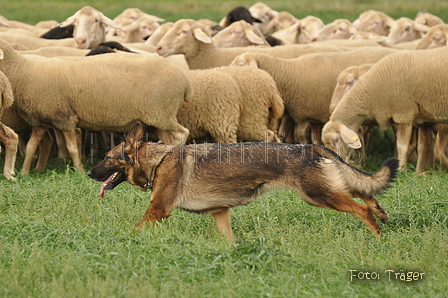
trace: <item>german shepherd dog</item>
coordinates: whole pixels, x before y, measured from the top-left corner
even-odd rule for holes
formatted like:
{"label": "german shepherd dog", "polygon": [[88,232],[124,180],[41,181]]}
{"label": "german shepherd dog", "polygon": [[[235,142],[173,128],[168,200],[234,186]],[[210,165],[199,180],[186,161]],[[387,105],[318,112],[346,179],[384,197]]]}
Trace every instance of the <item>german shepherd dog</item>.
{"label": "german shepherd dog", "polygon": [[[158,142],[143,142],[144,131],[140,122],[136,122],[130,130],[125,140],[107,153],[105,159],[88,171],[88,176],[94,180],[102,182],[100,196],[104,198],[104,191],[112,189],[122,182],[126,181],[140,190],[152,190],[149,207],[141,220],[136,226],[137,230],[168,217],[173,208],[179,208],[194,212],[201,212],[211,213],[220,232],[231,242],[233,238],[229,208],[248,204],[267,191],[278,188],[290,189],[311,205],[351,213],[365,223],[376,237],[380,234],[379,226],[374,216],[384,223],[389,219],[388,213],[380,206],[374,196],[387,188],[396,176],[399,160],[392,158],[387,159],[376,173],[370,174],[355,168],[345,162],[334,152],[322,146],[274,143],[252,143],[222,144],[216,143],[192,144],[178,147]],[[367,205],[352,200],[352,198],[361,198]]]}

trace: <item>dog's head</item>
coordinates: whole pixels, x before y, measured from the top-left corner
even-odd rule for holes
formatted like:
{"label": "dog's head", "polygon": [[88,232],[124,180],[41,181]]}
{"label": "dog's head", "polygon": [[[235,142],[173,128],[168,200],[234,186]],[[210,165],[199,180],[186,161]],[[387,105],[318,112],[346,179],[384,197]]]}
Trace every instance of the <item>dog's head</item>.
{"label": "dog's head", "polygon": [[119,184],[127,180],[134,170],[135,163],[138,163],[137,156],[138,148],[142,145],[143,129],[141,122],[136,122],[131,129],[128,134],[125,141],[112,149],[107,153],[105,159],[91,169],[87,174],[92,180],[103,182],[100,191],[100,196],[104,199],[104,191],[113,189]]}

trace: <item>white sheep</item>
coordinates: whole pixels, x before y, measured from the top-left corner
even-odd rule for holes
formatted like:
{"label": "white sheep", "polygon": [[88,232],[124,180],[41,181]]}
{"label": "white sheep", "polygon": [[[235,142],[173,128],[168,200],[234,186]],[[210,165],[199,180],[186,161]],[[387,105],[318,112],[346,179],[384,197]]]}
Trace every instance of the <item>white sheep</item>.
{"label": "white sheep", "polygon": [[312,42],[331,40],[344,39],[348,39],[355,34],[357,30],[354,26],[349,20],[345,19],[337,19],[332,22],[326,25],[320,29],[312,36],[311,41]]}
{"label": "white sheep", "polygon": [[352,25],[353,24],[357,30],[361,31],[370,32],[374,32],[380,35],[387,36],[394,21],[394,19],[386,14],[384,12],[370,9],[363,12],[359,15],[357,19],[353,21]]}
{"label": "white sheep", "polygon": [[355,34],[350,37],[349,40],[358,40],[362,39],[371,40],[378,42],[385,42],[387,38],[388,37],[384,36],[378,34],[374,32],[369,32],[361,31],[357,30]]}
{"label": "white sheep", "polygon": [[447,46],[448,36],[448,24],[440,24],[434,26],[429,29],[427,34],[422,38],[416,46],[415,49],[417,50],[426,49],[430,49],[445,46]]}
{"label": "white sheep", "polygon": [[334,89],[330,103],[330,114],[332,113],[342,98],[355,84],[355,83],[359,81],[360,77],[366,73],[375,63],[365,63],[360,65],[350,66],[340,72],[338,76],[336,81],[336,85]]}
{"label": "white sheep", "polygon": [[230,67],[221,67],[219,68],[187,71],[187,75],[191,82],[194,90],[194,95],[191,102],[184,102],[179,109],[177,116],[179,123],[190,130],[189,140],[203,140],[210,136],[212,142],[233,143],[240,141],[256,141],[279,142],[277,131],[278,122],[284,111],[283,101],[278,92],[275,82],[269,74],[259,69],[244,67],[240,68]]}
{"label": "white sheep", "polygon": [[165,19],[149,14],[146,13],[142,11],[138,8],[127,8],[121,13],[113,19],[114,22],[118,24],[123,20],[129,19],[127,20],[135,21],[144,16],[148,16],[157,21],[158,22],[163,22],[166,20]]}
{"label": "white sheep", "polygon": [[[364,63],[366,64],[357,65],[348,67],[339,74],[337,78],[336,83],[330,103],[330,114],[332,113],[342,98],[359,80],[375,63]],[[361,168],[365,166],[367,148],[371,148],[371,136],[372,126],[364,125],[359,130],[360,137],[362,137],[362,141],[363,145],[359,151],[360,155],[355,152],[351,154],[357,160],[359,160]]]}
{"label": "white sheep", "polygon": [[74,29],[73,36],[75,41],[74,46],[81,49],[86,49],[91,48],[105,41],[106,34],[105,29],[106,25],[114,28],[121,29],[115,22],[96,9],[90,6],[85,6],[69,17],[64,22],[60,23],[60,27],[65,27],[70,25],[74,25]]}
{"label": "white sheep", "polygon": [[[40,128],[51,127],[58,129],[64,134],[68,150],[76,168],[82,169],[76,138],[76,127],[105,131],[124,131],[137,119],[156,128],[159,138],[177,145],[182,144],[188,135],[188,130],[177,123],[176,114],[182,101],[191,99],[193,91],[184,71],[174,64],[158,56],[136,55],[103,55],[84,57],[71,57],[27,59],[13,50],[7,42],[0,40],[0,48],[3,54],[0,60],[0,70],[4,72],[13,87],[16,105],[25,119],[31,126]],[[37,148],[29,146],[29,142],[23,168],[29,171],[32,156]],[[32,144],[38,144],[36,137],[32,135]]]}
{"label": "white sheep", "polygon": [[33,34],[35,36],[39,36],[44,33],[46,29],[41,28],[22,22],[14,20],[9,20],[3,16],[0,15],[0,26],[10,29],[22,29]]}
{"label": "white sheep", "polygon": [[[320,143],[320,129],[324,123],[328,121],[330,114],[329,109],[330,103],[337,77],[341,71],[349,66],[358,65],[365,63],[373,63],[390,54],[395,52],[396,50],[379,47],[375,47],[344,52],[308,54],[294,59],[284,59],[275,57],[261,53],[245,53],[235,58],[231,65],[236,66],[250,66],[257,67],[266,71],[273,77],[284,101],[288,113],[299,127],[296,133],[296,141],[303,143],[308,143],[306,131],[300,128],[306,127],[306,123],[313,122],[313,140]],[[288,131],[280,131],[281,136]]]}
{"label": "white sheep", "polygon": [[278,31],[283,30],[291,26],[297,22],[298,20],[295,16],[290,13],[286,11],[280,11],[263,29],[263,34],[268,34],[272,32],[270,31]]}
{"label": "white sheep", "polygon": [[151,16],[145,15],[134,21],[130,19],[125,19],[118,23],[117,24],[123,29],[118,29],[109,27],[106,33],[106,40],[114,40],[114,41],[131,43],[136,42],[143,42],[156,31],[159,27],[159,21]]}
{"label": "white sheep", "polygon": [[55,20],[44,20],[37,22],[34,26],[37,28],[46,29],[44,30],[49,30],[58,26],[59,26],[59,22]]}
{"label": "white sheep", "polygon": [[256,141],[279,142],[278,133],[278,128],[279,122],[284,114],[285,109],[284,102],[279,92],[275,81],[270,74],[263,70],[251,67],[221,67],[216,69],[230,74],[235,80],[239,86],[242,94],[242,99],[240,104],[241,112],[239,127],[238,137],[240,141]]}
{"label": "white sheep", "polygon": [[68,56],[84,56],[90,51],[87,49],[80,49],[72,47],[54,46],[46,46],[48,47],[43,47],[32,50],[19,50],[18,52],[23,55],[36,55],[45,57]]}
{"label": "white sheep", "polygon": [[[424,171],[425,167],[434,168],[435,163],[434,154],[436,154],[437,158],[442,162],[448,161],[445,150],[448,140],[446,132],[448,126],[444,124],[436,125],[425,125],[413,128],[415,131],[412,136],[408,153],[408,159],[414,159],[415,148],[419,152],[416,156],[416,173],[420,173]],[[330,112],[332,112],[342,98],[356,83],[374,64],[362,64],[364,65],[349,67],[341,72],[338,77],[337,84],[334,91],[330,106]],[[366,147],[372,147],[371,136],[372,125],[364,125],[360,131],[363,139],[362,143],[363,145],[360,149],[364,161],[366,154]],[[396,131],[395,125],[393,130]]]}
{"label": "white sheep", "polygon": [[325,26],[323,22],[320,18],[310,15],[299,20],[295,23],[289,27],[275,32],[272,35],[272,36],[281,40],[286,44],[303,44],[310,43],[312,38],[315,33]]}
{"label": "white sheep", "polygon": [[441,18],[433,14],[426,12],[418,12],[418,13],[414,20],[418,23],[421,24],[425,25],[429,27],[432,27],[436,25],[443,24],[444,22]]}
{"label": "white sheep", "polygon": [[261,2],[257,2],[248,8],[249,11],[252,16],[257,19],[261,21],[261,23],[255,23],[257,24],[255,25],[259,27],[259,29],[263,31],[264,26],[266,26],[279,12],[276,11],[266,4]]}
{"label": "white sheep", "polygon": [[161,24],[153,33],[153,34],[143,43],[152,45],[155,47],[160,40],[168,31],[168,30],[172,28],[174,24],[173,22],[168,22]]}
{"label": "white sheep", "polygon": [[243,99],[238,85],[230,74],[212,69],[204,70],[191,70],[186,72],[187,76],[191,82],[194,92],[193,99],[189,102],[183,102],[180,107],[177,114],[177,119],[179,123],[188,129],[190,133],[187,141],[193,141],[206,140],[210,136],[212,142],[231,143],[236,143],[238,134],[240,114],[241,114],[240,104]]}
{"label": "white sheep", "polygon": [[391,45],[394,45],[399,43],[408,42],[420,39],[428,32],[428,26],[418,23],[410,18],[402,17],[394,21],[387,36],[386,42]]}
{"label": "white sheep", "polygon": [[[7,180],[14,180],[15,170],[15,164],[16,156],[18,145],[18,135],[9,127],[0,121],[0,141],[4,144],[6,153],[3,173]],[[4,73],[0,72],[0,117],[4,110],[10,108],[12,105],[14,100],[12,88],[8,79]]]}
{"label": "white sheep", "polygon": [[130,43],[137,42],[145,42],[145,39],[152,35],[159,26],[158,21],[153,18],[149,16],[144,16],[128,25],[122,27],[125,33],[124,42]]}
{"label": "white sheep", "polygon": [[207,28],[203,25],[193,20],[187,19],[182,19],[177,21],[174,25],[164,36],[157,45],[157,53],[164,57],[176,54],[184,54],[190,69],[204,69],[229,65],[236,56],[245,52],[253,51],[262,52],[284,58],[293,58],[307,53],[335,51],[343,51],[340,47],[328,45],[292,45],[273,47],[245,47],[223,48],[218,48],[213,44],[211,35]]}
{"label": "white sheep", "polygon": [[363,124],[370,122],[376,123],[383,131],[396,124],[396,148],[402,169],[407,163],[407,158],[411,136],[414,126],[426,123],[448,123],[448,92],[446,80],[448,72],[445,66],[448,62],[448,49],[442,48],[425,51],[399,51],[380,60],[369,70],[341,100],[330,117],[330,121],[325,124],[322,133],[322,141],[336,148],[341,148],[345,142],[351,148],[357,149],[361,147],[359,136],[354,132]]}
{"label": "white sheep", "polygon": [[258,28],[250,24],[243,20],[241,20],[232,23],[220,31],[212,37],[213,42],[217,48],[240,47],[244,47],[252,45],[263,45],[269,47],[271,46],[266,40],[264,36]]}
{"label": "white sheep", "polygon": [[18,45],[20,47],[14,46],[15,49],[22,50],[32,50],[48,46],[57,46],[74,47],[74,38],[58,39],[46,39],[40,38],[36,36],[32,36],[23,34],[15,34],[7,31],[5,32],[0,32],[0,38],[7,41],[12,45]]}

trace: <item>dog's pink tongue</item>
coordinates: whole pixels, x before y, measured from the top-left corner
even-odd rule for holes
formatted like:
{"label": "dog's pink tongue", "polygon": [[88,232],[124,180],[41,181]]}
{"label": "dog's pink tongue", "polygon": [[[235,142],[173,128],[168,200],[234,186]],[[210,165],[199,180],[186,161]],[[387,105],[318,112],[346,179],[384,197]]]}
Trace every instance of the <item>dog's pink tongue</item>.
{"label": "dog's pink tongue", "polygon": [[105,186],[107,186],[107,185],[112,179],[116,173],[115,173],[111,175],[101,184],[100,193],[100,197],[103,198],[104,198]]}

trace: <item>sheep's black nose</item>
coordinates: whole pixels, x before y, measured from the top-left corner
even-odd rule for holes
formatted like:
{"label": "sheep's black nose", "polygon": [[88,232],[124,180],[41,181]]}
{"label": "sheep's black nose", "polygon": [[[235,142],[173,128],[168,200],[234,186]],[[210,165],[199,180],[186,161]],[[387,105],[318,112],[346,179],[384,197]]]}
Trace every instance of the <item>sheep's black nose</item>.
{"label": "sheep's black nose", "polygon": [[87,174],[90,178],[92,174],[90,170],[88,173],[87,171]]}

